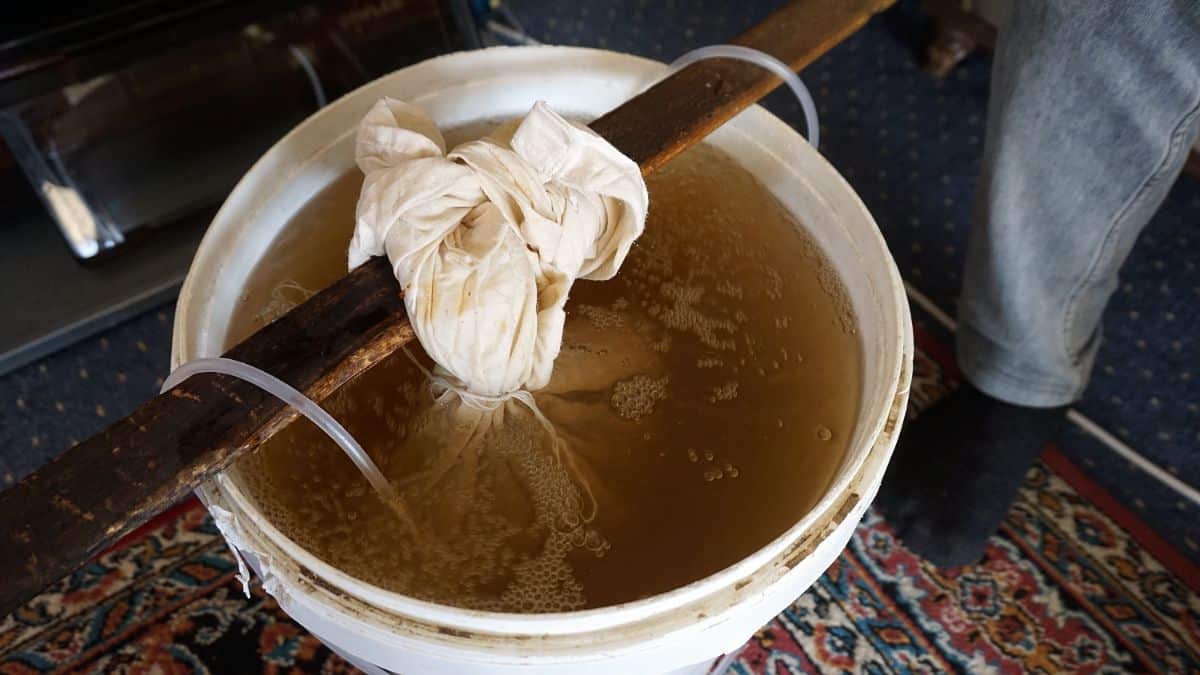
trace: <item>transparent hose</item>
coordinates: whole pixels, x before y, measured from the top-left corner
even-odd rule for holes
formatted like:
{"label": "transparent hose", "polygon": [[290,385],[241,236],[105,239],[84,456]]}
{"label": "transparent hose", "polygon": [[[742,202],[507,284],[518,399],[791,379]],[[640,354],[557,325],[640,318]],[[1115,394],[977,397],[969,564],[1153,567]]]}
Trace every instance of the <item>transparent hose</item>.
{"label": "transparent hose", "polygon": [[289,45],[289,51],[303,69],[313,90],[318,109],[323,108],[327,105],[327,99],[324,88],[317,72],[311,61],[303,49],[294,45]]}
{"label": "transparent hose", "polygon": [[793,92],[799,101],[804,113],[808,142],[815,149],[819,149],[819,126],[816,108],[812,96],[797,74],[783,62],[773,56],[752,48],[735,45],[711,45],[687,52],[670,65],[671,70],[677,70],[698,61],[715,58],[729,58],[753,63],[766,69],[783,80]]}
{"label": "transparent hose", "polygon": [[161,391],[165,392],[191,376],[204,373],[224,374],[245,381],[277,397],[313,423],[341,448],[387,505],[415,532],[415,525],[406,510],[399,494],[360,445],[341,424],[307,396],[276,377],[253,366],[227,358],[220,357],[197,359],[184,364],[170,373],[164,382]]}

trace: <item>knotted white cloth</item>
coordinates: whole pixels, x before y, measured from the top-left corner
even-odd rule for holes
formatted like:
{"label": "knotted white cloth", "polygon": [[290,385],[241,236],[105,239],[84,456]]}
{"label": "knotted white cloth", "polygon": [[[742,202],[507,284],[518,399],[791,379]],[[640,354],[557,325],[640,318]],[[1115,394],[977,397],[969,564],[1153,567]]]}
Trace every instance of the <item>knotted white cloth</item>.
{"label": "knotted white cloth", "polygon": [[461,144],[447,154],[444,139],[431,118],[419,107],[387,97],[376,104],[358,126],[355,158],[365,177],[356,212],[356,224],[348,255],[351,270],[374,256],[387,254],[402,288],[408,313],[420,344],[450,380],[479,396],[503,396],[519,389],[539,389],[548,383],[561,343],[568,292],[576,279],[605,280],[615,275],[644,226],[649,201],[638,165],[586,127],[569,122],[539,101],[519,124],[504,126],[486,138]]}

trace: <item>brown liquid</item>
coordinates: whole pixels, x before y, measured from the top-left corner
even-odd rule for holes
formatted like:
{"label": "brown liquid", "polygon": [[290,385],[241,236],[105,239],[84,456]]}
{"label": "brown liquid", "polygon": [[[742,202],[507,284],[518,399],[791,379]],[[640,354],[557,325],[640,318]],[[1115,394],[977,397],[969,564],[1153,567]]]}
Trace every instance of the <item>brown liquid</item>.
{"label": "brown liquid", "polygon": [[[521,403],[509,402],[498,413],[484,414],[433,403],[425,377],[404,354],[395,355],[344,388],[324,404],[357,438],[401,492],[422,526],[419,541],[400,525],[336,446],[306,422],[297,422],[235,468],[239,480],[277,526],[309,551],[358,578],[396,592],[448,604],[504,611],[558,611],[611,605],[669,591],[725,568],[781,535],[817,502],[846,450],[860,395],[861,354],[848,304],[836,275],[783,207],[738,164],[711,147],[699,145],[650,178],[651,207],[646,229],[615,280],[576,283],[570,299],[564,345],[550,386],[536,394],[538,406],[553,425],[553,435]],[[338,180],[300,211],[253,274],[229,333],[230,344],[343,273],[361,176],[355,171]],[[413,344],[415,358],[429,363]]]}

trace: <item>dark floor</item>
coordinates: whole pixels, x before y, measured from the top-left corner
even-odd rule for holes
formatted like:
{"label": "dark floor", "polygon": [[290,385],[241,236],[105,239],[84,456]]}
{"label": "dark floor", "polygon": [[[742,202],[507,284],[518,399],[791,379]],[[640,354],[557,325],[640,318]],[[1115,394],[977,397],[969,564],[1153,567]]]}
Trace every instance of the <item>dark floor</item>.
{"label": "dark floor", "polygon": [[[874,213],[907,281],[953,315],[983,134],[989,63],[985,57],[973,57],[943,81],[918,70],[913,53],[926,22],[913,2],[903,2],[803,72],[822,114],[822,151],[845,175]],[[1144,233],[1123,272],[1124,281],[1105,318],[1106,338],[1092,383],[1078,409],[1157,464],[1192,485],[1200,485],[1200,349],[1196,337],[1200,330],[1200,184],[1184,177]],[[73,441],[91,435],[154,393],[168,367],[171,309],[164,307],[0,379],[0,480],[10,483],[55,455]],[[509,4],[532,36],[544,42],[602,47],[668,61],[692,47],[724,41],[765,16],[779,1],[677,2],[515,0]],[[1200,510],[1075,427],[1062,442],[1063,449],[1112,493],[1131,506],[1193,560],[1200,560]],[[799,107],[787,95],[777,92],[766,105],[790,123],[801,126]]]}

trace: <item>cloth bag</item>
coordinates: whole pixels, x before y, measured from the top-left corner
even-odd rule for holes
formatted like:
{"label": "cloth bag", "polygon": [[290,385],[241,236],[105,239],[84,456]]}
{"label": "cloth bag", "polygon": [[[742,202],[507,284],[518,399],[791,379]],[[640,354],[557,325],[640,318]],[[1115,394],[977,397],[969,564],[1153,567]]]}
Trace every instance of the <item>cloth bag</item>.
{"label": "cloth bag", "polygon": [[461,144],[447,154],[444,138],[428,115],[414,105],[386,97],[374,106],[359,125],[355,158],[365,177],[356,212],[356,225],[348,255],[351,270],[374,256],[386,254],[403,289],[406,307],[418,340],[452,385],[479,396],[499,397],[521,389],[540,389],[548,382],[561,345],[565,302],[575,279],[604,280],[614,276],[644,226],[648,203],[647,189],[636,164],[586,127],[569,122],[540,101],[520,123],[505,125],[486,138]]}

